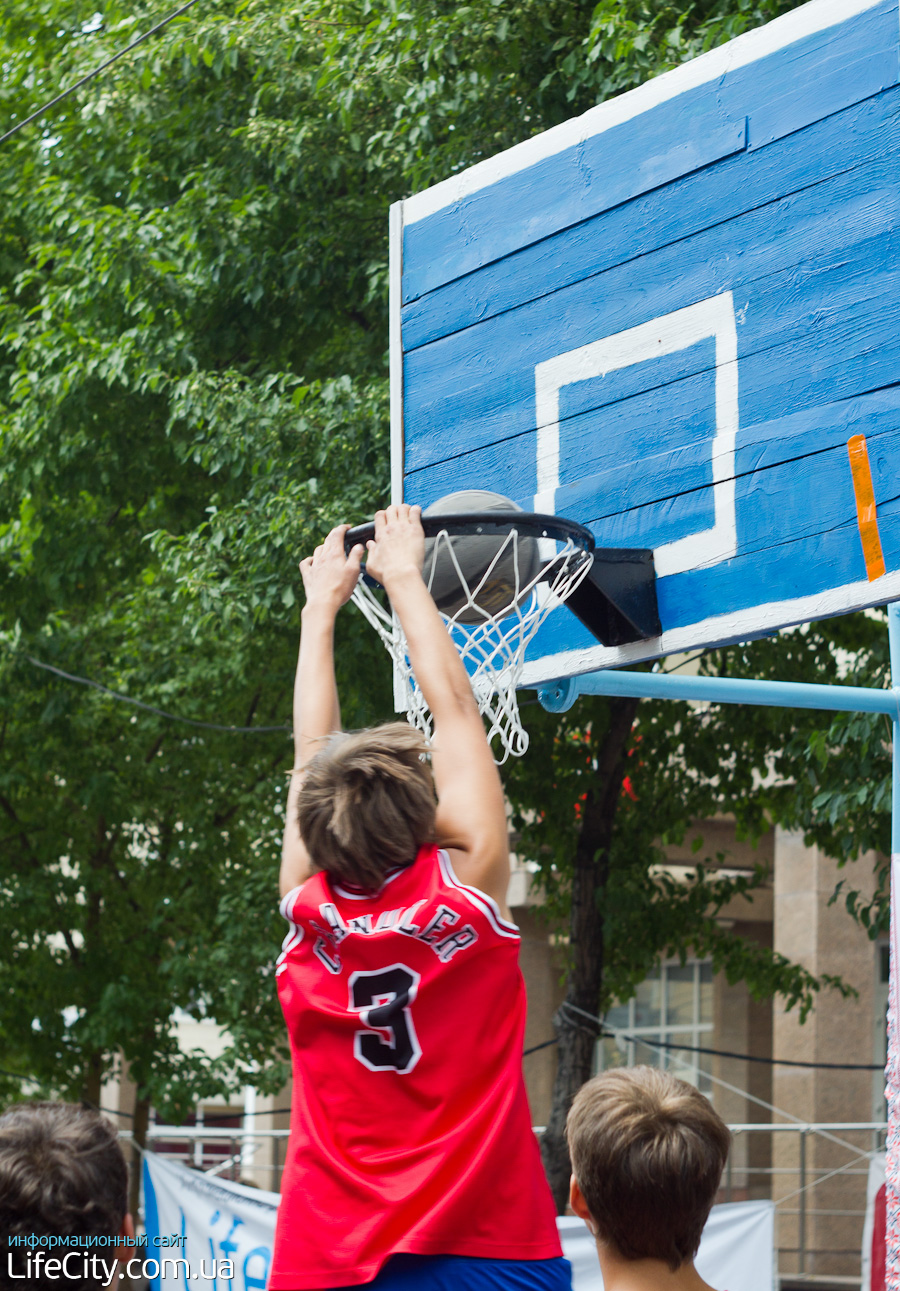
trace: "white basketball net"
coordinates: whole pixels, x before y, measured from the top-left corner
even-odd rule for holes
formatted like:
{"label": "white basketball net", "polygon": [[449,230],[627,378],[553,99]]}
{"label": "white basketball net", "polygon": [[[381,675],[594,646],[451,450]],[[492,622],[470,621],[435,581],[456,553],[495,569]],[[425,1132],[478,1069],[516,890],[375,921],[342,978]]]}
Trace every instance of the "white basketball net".
{"label": "white basketball net", "polygon": [[[466,598],[451,616],[440,613],[467,670],[480,713],[489,719],[488,742],[499,739],[503,755],[494,759],[500,765],[511,755],[521,756],[528,748],[528,735],[521,725],[516,692],[525,661],[526,648],[548,615],[566,599],[588,573],[593,557],[571,540],[540,539],[541,544],[555,545],[557,550],[528,582],[519,585],[519,532],[511,530],[476,585],[470,588],[446,530],[435,536],[434,557],[430,564],[432,575],[439,562],[440,544],[444,544]],[[381,603],[375,591],[361,578],[351,598],[380,637],[392,659],[409,721],[430,739],[432,731],[431,713],[415,680],[409,660],[405,635],[397,617]],[[491,614],[479,606],[478,595],[492,580],[495,569],[511,552],[516,584],[509,604]],[[476,624],[460,623],[460,617],[474,610],[484,618]]]}

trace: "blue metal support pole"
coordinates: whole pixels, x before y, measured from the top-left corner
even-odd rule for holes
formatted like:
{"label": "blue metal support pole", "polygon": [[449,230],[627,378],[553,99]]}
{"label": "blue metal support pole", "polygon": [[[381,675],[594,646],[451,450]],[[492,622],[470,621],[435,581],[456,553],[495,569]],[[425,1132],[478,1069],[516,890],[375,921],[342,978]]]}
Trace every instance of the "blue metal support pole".
{"label": "blue metal support pole", "polygon": [[[887,1057],[885,1075],[888,1128],[886,1145],[886,1198],[887,1286],[896,1287],[896,1262],[898,1231],[898,1159],[900,1155],[900,1083],[898,1079],[898,977],[898,901],[897,864],[900,851],[900,717],[895,713],[893,722],[891,862],[890,873],[889,999],[887,1021]],[[895,602],[888,606],[888,618],[891,682],[895,694],[900,693],[900,604]]]}
{"label": "blue metal support pole", "polygon": [[[670,674],[612,670],[601,671],[548,683],[538,690],[540,703],[551,712],[566,712],[581,694],[732,703],[886,713],[894,720],[895,732],[900,722],[900,691],[837,685],[810,684],[713,677],[675,676]],[[892,650],[892,667],[897,666],[895,675],[900,681],[900,610],[893,605],[889,609]],[[897,659],[894,661],[895,639]]]}

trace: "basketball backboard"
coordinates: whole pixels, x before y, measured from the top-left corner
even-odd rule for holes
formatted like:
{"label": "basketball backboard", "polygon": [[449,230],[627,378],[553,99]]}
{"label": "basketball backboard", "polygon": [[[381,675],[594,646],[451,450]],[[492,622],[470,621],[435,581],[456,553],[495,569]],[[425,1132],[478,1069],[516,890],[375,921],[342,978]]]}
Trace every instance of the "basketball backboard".
{"label": "basketball backboard", "polygon": [[415,196],[392,208],[392,422],[394,499],[425,504],[459,489],[487,488],[509,496],[526,509],[552,512],[586,524],[603,547],[650,547],[654,552],[662,636],[616,648],[599,645],[565,607],[555,611],[530,648],[521,685],[736,639],[900,597],[900,27],[897,0],[815,0],[775,21]]}

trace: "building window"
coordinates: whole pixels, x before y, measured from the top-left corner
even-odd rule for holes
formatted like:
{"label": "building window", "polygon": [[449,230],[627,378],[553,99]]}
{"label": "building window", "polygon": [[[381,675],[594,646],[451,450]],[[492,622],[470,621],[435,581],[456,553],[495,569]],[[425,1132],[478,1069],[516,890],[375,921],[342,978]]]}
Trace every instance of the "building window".
{"label": "building window", "polygon": [[639,985],[633,998],[626,1003],[612,1007],[604,1017],[605,1026],[617,1034],[599,1040],[597,1056],[598,1071],[620,1066],[647,1065],[663,1068],[694,1084],[705,1094],[712,1094],[712,1055],[694,1052],[699,1047],[712,1047],[713,1011],[712,969],[709,961],[689,961],[683,965],[679,963],[664,964]]}

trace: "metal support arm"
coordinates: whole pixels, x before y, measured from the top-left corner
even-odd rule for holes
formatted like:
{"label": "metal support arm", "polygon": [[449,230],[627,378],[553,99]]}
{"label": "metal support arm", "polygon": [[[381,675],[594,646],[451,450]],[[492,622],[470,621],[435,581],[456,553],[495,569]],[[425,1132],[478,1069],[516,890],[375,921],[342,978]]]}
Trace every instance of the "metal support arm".
{"label": "metal support arm", "polygon": [[[887,713],[896,723],[900,718],[900,689],[873,689],[860,687],[711,677],[681,677],[668,674],[631,671],[603,670],[547,683],[538,690],[539,701],[550,712],[566,712],[582,694],[659,699],[684,700]],[[900,634],[900,613],[891,606],[892,620]],[[898,660],[896,676],[900,679],[900,660]],[[896,649],[900,657],[900,640]]]}

